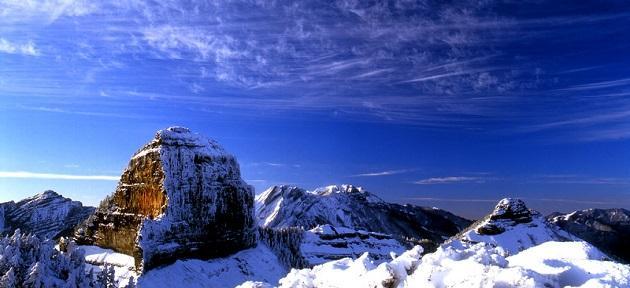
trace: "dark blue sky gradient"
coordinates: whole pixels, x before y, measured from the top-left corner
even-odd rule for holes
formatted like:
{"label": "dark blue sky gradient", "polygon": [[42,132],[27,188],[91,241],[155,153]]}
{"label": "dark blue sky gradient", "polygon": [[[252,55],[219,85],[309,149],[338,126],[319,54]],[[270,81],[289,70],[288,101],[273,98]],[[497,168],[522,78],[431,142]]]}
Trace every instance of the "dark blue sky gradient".
{"label": "dark blue sky gradient", "polygon": [[[291,184],[310,189],[331,184],[351,183],[362,186],[389,201],[441,207],[471,218],[483,215],[503,196],[522,197],[534,208],[546,213],[596,207],[630,207],[630,29],[630,5],[625,1],[366,1],[299,1],[159,2],[136,0],[128,2],[49,0],[33,5],[0,2],[0,152],[0,201],[16,200],[52,188],[65,195],[92,205],[114,190],[118,176],[135,150],[154,136],[156,130],[180,124],[217,140],[238,157],[245,178],[259,192],[274,184]],[[97,176],[110,176],[110,180],[98,180]]]}

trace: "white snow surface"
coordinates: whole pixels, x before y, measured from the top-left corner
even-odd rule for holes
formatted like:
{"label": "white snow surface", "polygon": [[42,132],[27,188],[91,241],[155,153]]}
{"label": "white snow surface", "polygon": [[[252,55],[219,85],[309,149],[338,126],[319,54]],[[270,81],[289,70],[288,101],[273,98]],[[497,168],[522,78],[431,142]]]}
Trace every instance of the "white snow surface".
{"label": "white snow surface", "polygon": [[329,261],[344,258],[349,258],[354,259],[358,258],[367,252],[375,263],[380,263],[392,260],[391,255],[399,255],[407,249],[389,235],[378,233],[370,232],[343,227],[336,227],[328,225],[322,225],[305,232],[304,237],[300,246],[300,251],[302,255],[310,265],[315,265],[322,264]]}
{"label": "white snow surface", "polygon": [[[355,260],[347,258],[319,265],[311,269],[293,270],[284,278],[279,281],[279,287],[533,287],[630,287],[630,266],[608,261],[602,252],[585,242],[559,242],[551,241],[527,249],[513,256],[505,257],[508,253],[500,247],[495,247],[486,243],[479,243],[466,247],[445,246],[421,258],[419,251],[410,250],[389,263],[375,265],[366,254]],[[253,285],[243,287],[266,287]]]}
{"label": "white snow surface", "polygon": [[153,287],[157,288],[166,287],[184,287],[188,288],[205,287],[234,287],[242,283],[249,281],[254,281],[270,283],[275,283],[288,272],[280,263],[275,255],[263,244],[259,244],[257,247],[245,250],[225,258],[209,260],[208,261],[191,259],[192,260],[181,260],[171,265],[162,268],[154,269],[141,276],[138,282],[138,287]]}
{"label": "white snow surface", "polygon": [[86,269],[93,273],[97,273],[101,271],[105,265],[113,266],[115,273],[115,277],[120,287],[124,287],[132,277],[137,280],[139,276],[135,269],[134,258],[125,254],[118,253],[112,250],[103,248],[96,246],[79,246],[78,248],[85,250]]}
{"label": "white snow surface", "polygon": [[114,251],[94,246],[81,246],[80,248],[86,251],[86,261],[90,264],[87,269],[94,269],[93,272],[98,272],[106,265],[114,266],[116,278],[120,287],[124,287],[132,276],[137,280],[138,287],[156,288],[169,287],[184,287],[188,288],[203,287],[233,287],[248,281],[266,283],[276,283],[288,273],[287,269],[281,265],[276,256],[263,244],[259,244],[257,247],[245,250],[224,258],[205,260],[190,259],[186,260],[180,260],[171,265],[151,270],[141,275],[135,272],[134,259],[130,256],[114,252]]}
{"label": "white snow surface", "polygon": [[483,222],[462,234],[459,238],[462,242],[474,244],[480,242],[487,243],[493,246],[498,246],[505,250],[508,254],[513,255],[521,251],[548,241],[564,241],[568,240],[575,241],[579,241],[580,239],[560,229],[554,225],[550,225],[541,215],[537,214],[532,217],[531,223],[521,223],[514,225],[507,224],[502,226],[506,231],[496,235],[481,235],[475,230],[480,226],[485,225],[487,221]]}
{"label": "white snow surface", "polygon": [[[356,259],[347,258],[318,265],[311,269],[293,270],[278,283],[279,287],[479,287],[630,287],[630,266],[614,262],[593,246],[549,224],[539,213],[531,211],[531,214],[523,213],[515,216],[519,221],[508,218],[487,218],[438,248],[436,252],[422,256],[419,252],[411,250],[389,262],[378,265],[373,262],[367,253]],[[494,235],[482,235],[477,232],[477,228],[490,222],[494,225],[503,228],[502,232]],[[506,212],[495,209],[492,215],[501,215]],[[519,220],[526,216],[531,215],[531,221]],[[522,205],[517,211],[523,212],[526,207]]]}

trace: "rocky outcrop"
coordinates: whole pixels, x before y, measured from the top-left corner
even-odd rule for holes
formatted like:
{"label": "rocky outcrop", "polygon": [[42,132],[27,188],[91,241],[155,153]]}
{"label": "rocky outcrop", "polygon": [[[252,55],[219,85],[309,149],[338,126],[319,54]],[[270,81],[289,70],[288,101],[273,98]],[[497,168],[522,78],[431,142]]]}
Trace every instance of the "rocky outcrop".
{"label": "rocky outcrop", "polygon": [[16,229],[20,229],[22,232],[35,234],[43,238],[52,239],[71,235],[75,226],[89,217],[94,211],[94,207],[85,207],[79,202],[66,198],[53,191],[49,190],[42,193],[18,202],[9,202],[0,204],[0,232],[12,233]]}
{"label": "rocky outcrop", "polygon": [[592,244],[612,257],[614,257],[626,263],[630,263],[630,247],[628,244],[630,240],[630,211],[623,209],[588,209],[565,214],[555,213],[547,217],[549,221],[557,225],[564,230]]}
{"label": "rocky outcrop", "polygon": [[277,229],[292,227],[302,227],[309,230],[321,225],[330,225],[334,227],[342,227],[390,235],[405,244],[420,244],[430,250],[468,226],[471,221],[454,215],[446,211],[434,208],[388,203],[371,193],[359,187],[351,185],[333,185],[309,192],[297,187],[287,186],[274,186],[256,197],[256,213],[260,227]]}
{"label": "rocky outcrop", "polygon": [[519,199],[506,198],[501,200],[496,206],[492,213],[488,216],[486,222],[476,228],[476,232],[481,235],[495,235],[504,232],[506,226],[514,226],[518,224],[532,222],[534,216],[539,216],[537,212],[528,209],[523,201]]}
{"label": "rocky outcrop", "polygon": [[449,240],[443,245],[456,247],[463,246],[470,246],[480,243],[485,243],[493,247],[499,247],[503,248],[507,255],[514,255],[524,250],[548,241],[575,241],[580,239],[562,230],[550,223],[539,213],[528,208],[522,200],[511,198],[506,198],[499,201],[492,213],[477,221],[461,232]]}
{"label": "rocky outcrop", "polygon": [[241,179],[239,166],[236,160],[214,141],[193,133],[182,127],[173,127],[157,132],[156,137],[133,155],[113,195],[107,198],[90,218],[75,231],[75,239],[80,244],[96,245],[134,256],[138,270],[146,270],[184,258],[211,258],[225,256],[252,246],[256,241],[253,214],[253,189]]}

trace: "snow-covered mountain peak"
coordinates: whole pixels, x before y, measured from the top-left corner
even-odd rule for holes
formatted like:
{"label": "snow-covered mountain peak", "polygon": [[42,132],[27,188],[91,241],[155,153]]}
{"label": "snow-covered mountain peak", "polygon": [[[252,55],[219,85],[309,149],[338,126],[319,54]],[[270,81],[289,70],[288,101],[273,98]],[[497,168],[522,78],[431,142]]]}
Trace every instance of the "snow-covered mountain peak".
{"label": "snow-covered mountain peak", "polygon": [[43,192],[34,196],[33,198],[42,199],[46,199],[59,197],[60,195],[56,192],[52,190],[47,190]]}
{"label": "snow-covered mountain peak", "polygon": [[499,234],[505,231],[507,227],[516,225],[522,223],[531,223],[534,217],[541,217],[538,212],[528,209],[524,201],[512,198],[506,198],[499,201],[492,213],[485,217],[484,223],[476,228],[476,233],[483,235],[494,235]]}
{"label": "snow-covered mountain peak", "polygon": [[539,213],[528,208],[522,200],[507,198],[500,201],[491,214],[476,222],[457,236],[456,240],[446,243],[447,246],[457,246],[462,245],[466,247],[481,242],[489,244],[494,247],[502,247],[509,255],[513,255],[521,251],[548,241],[569,241],[578,240],[578,238],[560,229],[556,226],[550,223]]}
{"label": "snow-covered mountain peak", "polygon": [[51,190],[48,190],[36,195],[22,200],[16,203],[11,202],[0,204],[4,213],[3,218],[4,226],[2,230],[10,230],[19,228],[28,233],[33,233],[45,238],[56,238],[70,232],[75,225],[87,218],[95,209],[91,207],[84,207],[80,202],[69,199]]}
{"label": "snow-covered mountain peak", "polygon": [[490,217],[493,220],[503,219],[507,220],[511,220],[517,223],[526,223],[531,222],[533,214],[537,214],[538,213],[527,208],[524,201],[520,199],[510,198],[504,198],[496,205]]}
{"label": "snow-covered mountain peak", "polygon": [[470,224],[469,220],[461,218],[442,210],[411,205],[403,205],[385,202],[373,194],[359,187],[351,185],[332,185],[309,192],[295,186],[275,186],[268,189],[256,197],[256,214],[258,225],[264,228],[278,228],[302,227],[308,230],[318,226],[328,224],[335,227],[345,227],[353,229],[388,234],[395,238],[415,243],[422,241],[428,249],[434,248],[445,239],[454,235]]}
{"label": "snow-covered mountain peak", "polygon": [[311,193],[322,195],[324,195],[336,193],[360,193],[365,191],[362,187],[351,185],[353,184],[342,184],[340,185],[331,185],[317,188],[313,191]]}
{"label": "snow-covered mountain peak", "polygon": [[164,147],[172,147],[176,148],[181,147],[185,147],[193,150],[195,154],[199,154],[211,157],[220,157],[233,158],[233,156],[225,151],[223,147],[214,140],[192,132],[189,128],[175,126],[160,130],[156,134],[153,140],[151,141],[134,154],[133,158],[141,157],[152,152],[158,152],[163,153]]}

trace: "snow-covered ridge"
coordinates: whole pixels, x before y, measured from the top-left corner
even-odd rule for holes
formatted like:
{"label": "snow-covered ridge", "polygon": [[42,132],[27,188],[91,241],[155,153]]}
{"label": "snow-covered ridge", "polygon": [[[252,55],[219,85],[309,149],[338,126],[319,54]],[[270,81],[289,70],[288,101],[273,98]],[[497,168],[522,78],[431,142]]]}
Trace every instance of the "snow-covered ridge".
{"label": "snow-covered ridge", "polygon": [[409,205],[403,205],[385,202],[373,194],[359,187],[351,185],[333,185],[316,189],[312,193],[295,186],[272,186],[256,197],[256,215],[259,226],[267,228],[279,228],[300,227],[309,230],[321,225],[330,225],[334,227],[345,227],[353,229],[387,234],[400,239],[422,239],[431,245],[437,245],[447,238],[454,235],[469,225],[470,221],[439,209]]}
{"label": "snow-covered ridge", "polygon": [[556,226],[550,223],[538,212],[528,209],[522,200],[506,198],[500,201],[496,206],[491,214],[478,221],[449,241],[445,245],[458,246],[469,246],[478,243],[486,243],[497,247],[501,247],[510,255],[514,255],[521,251],[548,241],[576,241],[580,239],[560,229]]}
{"label": "snow-covered ridge", "polygon": [[0,232],[12,233],[16,229],[20,229],[24,232],[29,233],[33,233],[44,238],[56,238],[63,235],[70,235],[74,227],[86,219],[96,209],[92,207],[84,207],[80,202],[65,198],[52,190],[48,190],[31,197],[27,198],[16,203],[12,202],[4,203],[0,204],[1,217],[0,221],[2,229]]}
{"label": "snow-covered ridge", "polygon": [[[285,277],[271,287],[393,287],[401,288],[406,287],[524,287],[630,287],[630,266],[608,261],[602,253],[586,242],[557,242],[551,241],[532,247],[508,258],[500,247],[493,247],[485,243],[480,243],[465,248],[443,247],[432,253],[422,256],[420,251],[412,249],[390,262],[377,265],[371,261],[367,253],[355,260],[348,258],[326,263],[309,269],[293,270]],[[257,287],[250,282],[241,287]]]}
{"label": "snow-covered ridge", "polygon": [[588,209],[573,212],[568,214],[555,213],[546,217],[549,221],[558,226],[564,230],[577,236],[592,244],[609,255],[618,259],[626,263],[630,263],[630,247],[627,240],[630,239],[630,211],[623,209]]}
{"label": "snow-covered ridge", "polygon": [[[450,241],[438,248],[436,252],[423,255],[414,248],[389,262],[378,264],[372,261],[368,253],[355,259],[347,258],[318,265],[310,269],[293,270],[277,284],[271,283],[271,287],[473,287],[630,287],[630,266],[616,263],[595,247],[553,227],[537,213],[526,208],[524,202],[514,199],[504,199],[497,206],[493,212]],[[488,225],[501,229],[490,229],[492,235],[478,233],[478,229]],[[260,283],[251,283],[246,283],[241,287],[260,287]]]}
{"label": "snow-covered ridge", "polygon": [[370,254],[372,260],[378,263],[392,260],[392,255],[398,255],[406,251],[406,247],[404,246],[391,236],[385,234],[365,231],[342,227],[334,227],[330,225],[322,225],[305,232],[305,235],[300,246],[301,255],[305,259],[307,266],[315,266],[330,261],[345,258],[357,259],[366,252]]}

